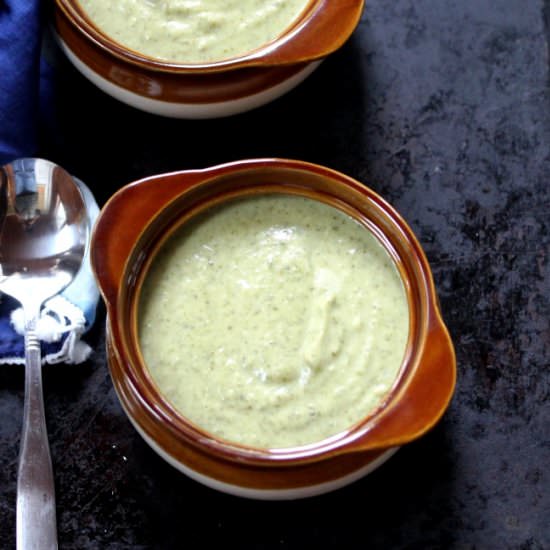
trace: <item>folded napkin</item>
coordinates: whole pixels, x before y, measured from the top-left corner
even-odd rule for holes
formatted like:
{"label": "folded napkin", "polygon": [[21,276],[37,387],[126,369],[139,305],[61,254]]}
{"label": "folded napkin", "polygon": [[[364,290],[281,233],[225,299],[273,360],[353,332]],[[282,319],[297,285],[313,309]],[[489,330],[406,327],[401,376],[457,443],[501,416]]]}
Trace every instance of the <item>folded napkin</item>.
{"label": "folded napkin", "polygon": [[[46,116],[52,89],[51,68],[41,57],[42,33],[41,0],[0,0],[0,166],[19,158],[31,157],[37,154],[37,139],[39,114]],[[43,362],[51,363],[80,363],[87,358],[91,350],[80,338],[94,323],[99,294],[92,274],[88,257],[86,257],[83,267],[71,285],[61,294],[51,299],[44,305],[38,325],[38,333],[41,341]],[[18,303],[9,297],[0,295],[0,363],[24,363],[23,313]],[[90,228],[98,213],[97,204],[90,190],[82,182],[78,181],[88,207]]]}

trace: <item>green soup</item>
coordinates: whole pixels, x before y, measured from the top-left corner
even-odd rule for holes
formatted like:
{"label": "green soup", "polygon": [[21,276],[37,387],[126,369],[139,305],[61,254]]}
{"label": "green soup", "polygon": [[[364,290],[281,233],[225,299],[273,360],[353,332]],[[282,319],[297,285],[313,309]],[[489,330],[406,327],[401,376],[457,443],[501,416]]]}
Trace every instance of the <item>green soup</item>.
{"label": "green soup", "polygon": [[123,45],[150,57],[181,63],[201,63],[221,60],[245,54],[277,38],[296,20],[308,4],[308,0],[98,0],[79,0],[82,6],[89,17],[104,33]]}
{"label": "green soup", "polygon": [[395,382],[403,360],[409,329],[408,305],[404,285],[392,258],[371,232],[340,210],[303,197],[271,195],[238,200],[205,214],[172,236],[157,255],[145,279],[139,310],[140,342],[144,359],[159,389],[182,414],[200,427],[226,440],[256,447],[283,448],[316,442],[346,430],[379,406]]}

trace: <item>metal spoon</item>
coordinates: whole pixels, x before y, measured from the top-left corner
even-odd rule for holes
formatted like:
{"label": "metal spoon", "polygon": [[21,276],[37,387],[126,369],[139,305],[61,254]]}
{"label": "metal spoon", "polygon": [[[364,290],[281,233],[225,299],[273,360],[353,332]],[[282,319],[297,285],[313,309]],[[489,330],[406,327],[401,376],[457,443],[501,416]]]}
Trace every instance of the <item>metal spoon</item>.
{"label": "metal spoon", "polygon": [[42,304],[68,286],[80,269],[86,249],[89,231],[84,200],[76,183],[68,173],[53,163],[40,159],[20,159],[0,169],[0,291],[18,300],[23,308],[25,320],[25,389],[24,414],[17,482],[17,550],[44,549],[57,549],[54,480],[45,421],[42,384],[40,341],[35,332]]}

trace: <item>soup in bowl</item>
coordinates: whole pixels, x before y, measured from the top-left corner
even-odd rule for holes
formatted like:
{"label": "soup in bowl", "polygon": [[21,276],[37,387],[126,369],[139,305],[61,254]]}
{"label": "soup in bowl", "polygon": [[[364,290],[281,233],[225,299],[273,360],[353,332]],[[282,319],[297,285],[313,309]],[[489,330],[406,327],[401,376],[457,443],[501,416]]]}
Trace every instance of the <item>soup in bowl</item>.
{"label": "soup in bowl", "polygon": [[309,4],[308,0],[119,0],[115,3],[110,0],[79,0],[85,14],[93,24],[118,43],[151,58],[176,63],[196,64],[217,62],[245,55],[273,41],[294,25]]}
{"label": "soup in bowl", "polygon": [[182,227],[161,247],[144,281],[138,315],[140,345],[144,361],[159,389],[186,418],[221,438],[254,447],[277,448],[311,444],[346,430],[379,406],[395,382],[405,354],[409,327],[409,313],[404,285],[393,260],[372,232],[341,210],[309,198],[282,194],[270,194],[239,199],[210,210]]}
{"label": "soup in bowl", "polygon": [[149,444],[173,465],[204,484],[231,493],[258,498],[292,498],[325,492],[357,479],[383,462],[401,445],[418,437],[434,425],[446,409],[454,388],[455,366],[453,346],[440,314],[429,267],[416,238],[399,215],[372,190],[338,172],[303,162],[278,159],[258,159],[201,170],[154,176],[123,188],[106,205],[96,225],[92,246],[92,265],[107,305],[109,364],[117,393],[128,416]]}

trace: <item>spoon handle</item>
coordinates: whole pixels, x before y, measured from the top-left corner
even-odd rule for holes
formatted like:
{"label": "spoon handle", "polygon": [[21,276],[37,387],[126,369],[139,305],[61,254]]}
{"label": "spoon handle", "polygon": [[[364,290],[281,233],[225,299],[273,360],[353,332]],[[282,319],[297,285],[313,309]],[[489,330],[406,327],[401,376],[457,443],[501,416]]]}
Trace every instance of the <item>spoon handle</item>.
{"label": "spoon handle", "polygon": [[45,420],[42,383],[42,371],[40,343],[35,332],[37,315],[33,315],[26,324],[25,341],[25,356],[26,360],[24,413],[17,483],[17,511],[16,516],[17,550],[50,550],[57,549],[57,539],[54,480]]}

